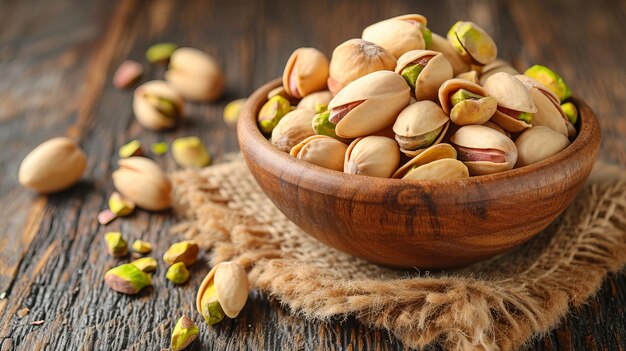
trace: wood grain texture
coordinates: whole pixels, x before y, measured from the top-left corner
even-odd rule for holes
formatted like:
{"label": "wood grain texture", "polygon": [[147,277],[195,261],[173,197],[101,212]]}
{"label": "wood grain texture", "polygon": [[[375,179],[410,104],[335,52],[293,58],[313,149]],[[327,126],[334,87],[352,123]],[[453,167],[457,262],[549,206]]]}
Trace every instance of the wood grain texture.
{"label": "wood grain texture", "polygon": [[[168,236],[168,229],[175,221],[170,214],[140,212],[106,227],[98,226],[96,218],[112,188],[110,173],[116,167],[118,146],[135,137],[147,144],[186,135],[200,135],[219,161],[224,153],[237,150],[236,135],[221,122],[221,111],[226,101],[247,95],[265,82],[279,75],[290,53],[298,46],[314,46],[329,54],[342,40],[359,36],[365,26],[383,18],[409,12],[419,12],[428,17],[431,30],[443,34],[456,19],[474,20],[494,35],[501,56],[523,67],[539,62],[556,68],[598,115],[604,136],[599,158],[626,166],[626,71],[622,63],[626,53],[620,29],[626,18],[626,3],[618,0],[590,1],[437,1],[318,1],[305,3],[288,1],[163,1],[0,0],[0,154],[0,297],[0,350],[157,350],[168,347],[170,330],[179,314],[192,312],[195,289],[209,268],[202,261],[192,267],[192,281],[179,288],[165,281],[163,266],[155,274],[155,286],[136,297],[121,296],[105,288],[101,278],[106,269],[120,262],[105,255],[101,237],[108,230],[122,230],[129,239],[142,238],[155,244],[155,253],[162,253],[175,238]],[[179,128],[163,134],[141,130],[132,117],[130,91],[115,90],[111,83],[112,71],[126,58],[142,61],[146,47],[157,41],[172,41],[204,50],[215,56],[224,68],[227,85],[226,97],[212,105],[189,104],[188,117]],[[255,291],[237,321],[226,321],[213,329],[201,324],[201,336],[191,349],[401,350],[403,346],[384,331],[372,330],[350,319],[325,324],[303,321]],[[529,343],[528,350],[626,349],[626,274],[612,275],[589,304],[573,312],[557,329]],[[17,186],[17,169],[22,158],[39,143],[59,134],[77,138],[89,156],[88,170],[81,183],[66,192],[41,198]],[[165,67],[148,65],[144,79],[162,78]],[[156,158],[166,169],[176,169],[170,156]],[[26,307],[31,311],[21,319],[17,312]],[[43,319],[41,326],[30,324]]]}

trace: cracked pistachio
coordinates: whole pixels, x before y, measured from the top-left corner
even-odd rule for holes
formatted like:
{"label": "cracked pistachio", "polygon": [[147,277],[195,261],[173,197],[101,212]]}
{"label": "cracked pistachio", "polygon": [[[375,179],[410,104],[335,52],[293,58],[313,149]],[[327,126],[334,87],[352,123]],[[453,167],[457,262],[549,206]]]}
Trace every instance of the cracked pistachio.
{"label": "cracked pistachio", "polygon": [[393,124],[400,111],[410,103],[410,91],[409,87],[400,75],[390,71],[377,71],[364,76],[351,83],[343,89],[333,98],[329,104],[330,115],[329,120],[336,125],[335,131],[337,136],[350,139],[371,134]]}
{"label": "cracked pistachio", "polygon": [[547,127],[539,126],[534,126],[520,135],[515,142],[518,153],[516,167],[520,167],[532,164],[543,160],[565,149],[570,143],[566,136]]}
{"label": "cracked pistachio", "polygon": [[315,132],[312,127],[312,120],[315,113],[314,111],[306,109],[296,109],[286,114],[278,123],[272,132],[270,142],[280,150],[284,152],[289,153],[292,148],[306,138],[315,134]]}
{"label": "cracked pistachio", "polygon": [[497,55],[497,48],[495,43],[491,37],[481,28],[473,22],[458,21],[452,26],[448,32],[447,37],[449,41],[462,58],[469,63],[476,63],[481,65],[485,65],[496,59]]}
{"label": "cracked pistachio", "polygon": [[395,72],[401,75],[412,89],[417,100],[436,100],[438,90],[442,83],[449,79],[453,78],[453,68],[443,54],[429,50],[412,50],[399,57],[395,68]]}
{"label": "cracked pistachio", "polygon": [[248,99],[242,98],[229,102],[224,108],[223,115],[223,119],[226,125],[232,128],[235,128],[237,124],[240,115],[243,107]]}
{"label": "cracked pistachio", "polygon": [[128,247],[127,243],[123,238],[121,232],[107,232],[104,237],[107,251],[111,257],[122,257],[128,255]]}
{"label": "cracked pistachio", "polygon": [[197,337],[199,333],[199,329],[197,325],[187,316],[183,315],[177,322],[172,333],[171,338],[171,345],[170,347],[172,351],[179,351],[184,349],[192,343]]}
{"label": "cracked pistachio", "polygon": [[167,82],[154,80],[144,83],[135,90],[133,102],[133,110],[136,118],[140,125],[149,129],[160,130],[174,127],[178,119],[182,116],[184,103],[182,98]]}
{"label": "cracked pistachio", "polygon": [[211,156],[201,140],[195,136],[190,136],[188,137],[183,137],[175,139],[172,144],[172,155],[177,164],[182,167],[204,167],[209,165],[212,160]]}
{"label": "cracked pistachio", "polygon": [[483,86],[488,95],[494,97],[498,103],[498,107],[491,120],[507,131],[510,132],[520,132],[530,127],[533,115],[537,110],[533,98],[528,90],[522,82],[506,72],[498,72],[487,79]]}
{"label": "cracked pistachio", "polygon": [[577,123],[578,117],[578,110],[576,106],[572,103],[571,102],[567,102],[563,104],[562,103],[561,107],[571,124],[574,125]]}
{"label": "cracked pistachio", "polygon": [[187,268],[183,262],[177,262],[169,267],[166,273],[166,278],[175,284],[182,284],[186,282],[189,278],[190,274]]}
{"label": "cracked pistachio", "polygon": [[410,157],[414,157],[424,149],[441,141],[447,130],[449,125],[449,118],[437,104],[429,100],[423,100],[410,105],[401,111],[393,126],[396,141],[400,147],[401,152]]}
{"label": "cracked pistachio", "polygon": [[562,78],[562,77],[547,67],[540,65],[535,65],[525,70],[524,75],[529,77],[537,81],[545,86],[559,98],[561,102],[565,100],[571,96],[571,92],[569,88]]}
{"label": "cracked pistachio", "polygon": [[282,80],[284,88],[289,95],[296,98],[301,98],[317,91],[325,90],[327,82],[329,69],[329,62],[326,56],[320,51],[314,48],[298,48],[293,52],[288,61],[283,72]]}
{"label": "cracked pistachio", "polygon": [[555,95],[542,84],[527,76],[523,75],[516,75],[515,77],[521,81],[526,86],[532,97],[537,110],[533,115],[531,123],[534,126],[544,126],[552,129],[568,137],[568,129],[567,124],[569,121],[563,110],[561,109],[560,102],[557,96]]}
{"label": "cracked pistachio", "polygon": [[338,171],[343,171],[344,158],[348,145],[331,137],[323,135],[314,135],[305,139],[293,147],[290,152],[290,155],[307,162],[321,167]]}
{"label": "cracked pistachio", "polygon": [[330,63],[328,83],[329,90],[335,95],[348,84],[361,77],[372,72],[383,70],[393,70],[396,65],[396,58],[386,50],[380,46],[362,39],[351,39],[336,47],[333,52]]}
{"label": "cracked pistachio", "polygon": [[226,316],[233,318],[237,317],[244,306],[247,300],[249,292],[249,283],[247,275],[244,269],[238,264],[234,262],[223,262],[214,266],[204,279],[198,291],[196,299],[196,306],[198,311],[203,317],[207,324],[212,325],[218,323]]}
{"label": "cracked pistachio", "polygon": [[156,43],[149,47],[145,54],[146,59],[151,63],[166,62],[169,60],[173,52],[177,49],[177,45],[173,43],[166,42],[162,43]]}
{"label": "cracked pistachio", "polygon": [[407,14],[380,21],[365,28],[362,34],[362,39],[380,46],[397,58],[408,51],[415,50],[420,50],[428,48],[432,39],[432,32],[426,27],[427,21],[424,16],[417,14]]}
{"label": "cracked pistachio", "polygon": [[449,115],[452,122],[457,125],[482,124],[488,121],[495,113],[498,105],[495,98],[488,96],[484,88],[477,84],[467,80],[455,78],[447,81],[439,87],[439,101],[445,113]]}
{"label": "cracked pistachio", "polygon": [[202,51],[193,48],[183,47],[175,50],[172,54],[168,69],[165,73],[165,80],[187,100],[198,101],[213,101],[221,96],[224,88],[224,80],[222,72],[216,60],[208,54]]}
{"label": "cracked pistachio", "polygon": [[113,182],[117,191],[123,196],[133,202],[138,206],[147,210],[158,211],[167,209],[171,207],[171,183],[165,174],[156,162],[144,157],[131,157],[119,161],[119,168],[112,173]]}
{"label": "cracked pistachio", "polygon": [[480,125],[467,125],[458,129],[450,139],[457,152],[457,158],[465,164],[472,175],[478,175],[489,174],[509,170],[513,168],[517,160],[518,155],[516,146],[511,139],[496,130]]}
{"label": "cracked pistachio", "polygon": [[129,142],[120,147],[120,148],[118,152],[119,158],[127,158],[133,156],[143,156],[142,143],[138,140],[133,140]]}
{"label": "cracked pistachio", "polygon": [[123,264],[108,270],[105,274],[104,279],[107,286],[111,289],[118,292],[126,294],[137,294],[144,288],[152,285],[152,279],[148,274],[131,264]]}
{"label": "cracked pistachio", "polygon": [[169,265],[173,265],[174,263],[181,262],[187,266],[191,266],[192,264],[196,262],[199,252],[199,247],[195,241],[190,240],[175,243],[169,247],[163,257],[164,262]]}
{"label": "cracked pistachio", "polygon": [[147,273],[149,273],[155,271],[158,265],[157,260],[152,257],[141,257],[130,262],[130,265],[131,264],[143,271]]}
{"label": "cracked pistachio", "polygon": [[118,192],[114,191],[110,196],[108,200],[108,204],[109,208],[117,217],[129,215],[131,213],[132,213],[135,207],[135,203],[130,200],[125,198]]}
{"label": "cracked pistachio", "polygon": [[261,108],[257,118],[260,129],[263,133],[270,134],[279,122],[287,113],[291,111],[291,106],[289,100],[279,95],[275,95],[268,100]]}
{"label": "cracked pistachio", "polygon": [[315,115],[312,120],[312,127],[315,133],[315,134],[328,136],[343,142],[347,141],[346,140],[337,136],[335,132],[336,125],[329,121],[330,115],[330,111],[326,111],[322,112]]}
{"label": "cracked pistachio", "polygon": [[428,50],[430,50],[442,53],[450,63],[453,69],[453,75],[456,76],[465,72],[471,71],[470,64],[464,61],[457,51],[455,50],[447,39],[437,34],[433,33],[432,36],[432,42]]}
{"label": "cracked pistachio", "polygon": [[376,177],[389,178],[397,170],[400,160],[400,151],[396,142],[392,139],[381,136],[369,136],[355,139],[349,146],[345,154],[344,171],[345,173],[371,176]]}
{"label": "cracked pistachio", "polygon": [[394,173],[392,177],[396,178],[422,180],[439,180],[465,178],[469,176],[468,168],[461,162],[456,159],[457,154],[455,149],[449,144],[442,143],[429,147],[413,158]]}
{"label": "cracked pistachio", "polygon": [[152,244],[146,241],[142,240],[136,240],[132,243],[131,247],[134,252],[144,255],[150,253],[152,250]]}
{"label": "cracked pistachio", "polygon": [[310,94],[303,98],[297,105],[297,109],[307,109],[313,111],[317,113],[323,112],[327,110],[328,104],[332,99],[332,95],[330,91],[322,91]]}

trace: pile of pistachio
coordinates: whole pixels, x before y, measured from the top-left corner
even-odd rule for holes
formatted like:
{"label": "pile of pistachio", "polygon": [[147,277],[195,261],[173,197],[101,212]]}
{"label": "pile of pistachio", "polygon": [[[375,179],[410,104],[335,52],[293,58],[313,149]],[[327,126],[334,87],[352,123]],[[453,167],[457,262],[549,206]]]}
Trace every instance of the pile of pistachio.
{"label": "pile of pistachio", "polygon": [[409,14],[381,21],[365,28],[360,39],[349,39],[334,49],[330,60],[316,48],[297,48],[289,58],[282,76],[282,86],[270,92],[258,115],[259,128],[278,149],[302,160],[330,169],[352,174],[420,180],[450,179],[501,172],[541,161],[565,149],[576,136],[578,114],[575,104],[568,102],[571,92],[560,76],[545,66],[534,65],[521,74],[510,64],[497,58],[497,47],[492,38],[474,22],[459,21],[450,28],[445,38],[429,31],[425,16]]}

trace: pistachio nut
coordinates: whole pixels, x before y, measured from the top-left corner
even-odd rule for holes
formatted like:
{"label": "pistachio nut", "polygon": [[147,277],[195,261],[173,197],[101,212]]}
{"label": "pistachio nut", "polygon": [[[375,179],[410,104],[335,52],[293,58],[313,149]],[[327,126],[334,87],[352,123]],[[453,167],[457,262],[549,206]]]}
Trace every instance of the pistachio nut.
{"label": "pistachio nut", "polygon": [[516,75],[515,77],[521,81],[528,89],[532,97],[537,110],[533,115],[531,123],[534,126],[544,126],[552,129],[568,137],[568,130],[567,125],[568,119],[564,112],[561,108],[559,99],[553,93],[540,83],[529,77],[522,75]]}
{"label": "pistachio nut", "polygon": [[345,154],[344,169],[345,173],[371,176],[376,177],[389,178],[398,168],[400,160],[400,152],[397,143],[392,139],[380,136],[368,136],[355,139],[349,146]]}
{"label": "pistachio nut", "polygon": [[490,120],[482,124],[484,126],[495,130],[505,135],[509,138],[511,138],[511,137],[510,133],[506,131],[498,125]]}
{"label": "pistachio nut", "polygon": [[387,71],[377,71],[364,76],[352,82],[338,93],[331,101],[328,107],[331,112],[329,120],[336,125],[335,131],[338,136],[344,138],[353,138],[369,135],[392,124],[401,110],[410,103],[410,91],[409,87],[401,76],[393,72]]}
{"label": "pistachio nut", "polygon": [[151,152],[154,154],[159,156],[164,154],[167,153],[167,152],[169,148],[167,143],[165,142],[159,142],[151,144]]}
{"label": "pistachio nut", "polygon": [[152,250],[152,244],[146,241],[142,240],[136,240],[132,243],[131,247],[134,252],[144,255],[150,253]]}
{"label": "pistachio nut", "polygon": [[177,48],[177,44],[166,42],[158,43],[151,45],[148,49],[145,54],[146,59],[151,63],[166,62],[169,60],[172,54]]}
{"label": "pistachio nut", "polygon": [[199,247],[195,241],[191,240],[186,241],[178,242],[171,245],[165,253],[163,257],[164,262],[169,265],[173,265],[174,263],[181,262],[187,266],[191,266],[192,264],[196,262],[199,252]]}
{"label": "pistachio nut", "polygon": [[158,211],[167,209],[171,207],[171,184],[166,175],[154,161],[144,157],[130,157],[130,158],[119,160],[119,168],[112,175],[114,185],[118,192],[141,208],[154,211]]}
{"label": "pistachio nut", "polygon": [[338,140],[342,142],[348,142],[346,139],[338,137],[335,131],[336,125],[329,121],[330,115],[330,111],[326,111],[322,112],[315,115],[312,120],[312,127],[315,133],[315,134],[329,136]]}
{"label": "pistachio nut", "polygon": [[18,173],[18,180],[21,185],[43,194],[57,192],[65,189],[76,183],[82,175],[87,165],[87,159],[85,154],[79,146],[73,140],[63,137],[58,137],[49,140],[41,144],[31,151],[24,159],[20,165]]}
{"label": "pistachio nut", "polygon": [[116,88],[121,89],[127,88],[136,82],[140,78],[143,73],[143,66],[138,62],[131,60],[126,60],[117,68],[114,74],[113,79],[113,84]]}
{"label": "pistachio nut", "polygon": [[479,75],[477,71],[473,70],[470,71],[466,72],[465,72],[458,75],[454,78],[463,79],[469,81],[476,84],[479,84]]}
{"label": "pistachio nut", "polygon": [[169,82],[174,89],[180,93],[185,99],[195,101],[214,101],[222,95],[224,84],[224,78],[218,63],[213,57],[202,51],[193,48],[183,47],[175,50],[171,57],[168,71],[165,72],[165,80]]}
{"label": "pistachio nut", "polygon": [[171,338],[171,342],[170,349],[173,351],[179,351],[184,349],[192,343],[197,337],[199,333],[199,329],[197,325],[187,316],[183,315],[177,322],[172,333]]}
{"label": "pistachio nut", "polygon": [[240,115],[243,107],[248,99],[242,98],[229,102],[224,108],[223,115],[223,119],[226,125],[232,128],[235,128],[237,124]]}
{"label": "pistachio nut", "polygon": [[214,266],[202,282],[197,294],[196,305],[198,311],[210,326],[220,321],[226,316],[233,318],[237,317],[247,300],[249,292],[249,283],[247,275],[244,269],[238,264],[234,262],[223,262]]}
{"label": "pistachio nut", "polygon": [[308,109],[296,109],[286,114],[279,122],[272,132],[271,139],[271,143],[283,152],[289,153],[292,148],[303,140],[310,136],[315,135],[315,132],[312,127],[312,122],[315,112]]}
{"label": "pistachio nut", "polygon": [[177,262],[169,267],[166,273],[166,278],[175,284],[182,284],[186,282],[189,278],[190,274],[188,270],[183,262]]}
{"label": "pistachio nut", "polygon": [[332,99],[332,95],[331,92],[326,90],[327,91],[322,91],[313,93],[306,96],[297,104],[297,109],[307,109],[313,111],[317,113],[323,112],[327,110],[328,104]]}
{"label": "pistachio nut", "polygon": [[118,154],[119,158],[127,158],[133,156],[143,156],[143,152],[141,142],[138,140],[133,140],[129,142],[120,147]]}
{"label": "pistachio nut", "polygon": [[484,84],[489,77],[499,72],[504,72],[513,75],[520,74],[510,63],[500,59],[496,59],[488,64],[482,67],[480,76],[479,80],[479,84],[484,86]]}
{"label": "pistachio nut", "polygon": [[578,110],[576,106],[572,103],[571,102],[567,102],[563,104],[562,103],[561,108],[565,114],[572,125],[576,125],[578,118]]}
{"label": "pistachio nut", "polygon": [[323,135],[314,135],[305,139],[291,149],[290,154],[299,159],[316,165],[325,168],[339,171],[343,171],[344,158],[348,145],[331,137]]}
{"label": "pistachio nut", "polygon": [[408,14],[384,20],[371,25],[365,28],[362,34],[362,39],[380,46],[397,58],[406,52],[412,50],[419,50],[426,49],[432,38],[432,32],[426,27],[427,21],[424,16],[417,14]]}
{"label": "pistachio nut", "polygon": [[464,61],[457,51],[455,50],[447,39],[435,33],[432,33],[432,42],[429,48],[430,50],[442,53],[450,63],[453,69],[453,75],[457,76],[462,73],[470,71],[470,64]]}
{"label": "pistachio nut", "polygon": [[484,88],[477,84],[467,80],[455,78],[447,81],[441,85],[438,92],[439,100],[444,112],[450,116],[450,120],[456,125],[481,124],[485,123],[493,116],[496,111],[498,104],[495,98],[488,96]]}
{"label": "pistachio nut", "polygon": [[130,200],[125,198],[119,192],[115,191],[109,196],[108,203],[109,209],[118,217],[128,215],[133,212],[135,207],[135,203]]}
{"label": "pistachio nut", "polygon": [[175,139],[172,144],[172,155],[177,164],[182,167],[203,167],[207,166],[212,162],[212,158],[208,151],[200,139],[195,136],[191,136],[187,137],[183,137]]}
{"label": "pistachio nut", "polygon": [[561,102],[565,100],[571,96],[571,92],[569,88],[562,78],[556,73],[547,67],[540,65],[535,65],[525,70],[524,75],[529,77],[537,81],[545,86],[559,98]]}
{"label": "pistachio nut", "polygon": [[106,249],[110,256],[115,257],[122,257],[128,255],[128,247],[127,243],[123,238],[121,232],[109,232],[105,234],[104,240],[105,238]]}
{"label": "pistachio nut", "polygon": [[264,133],[270,134],[278,123],[287,113],[291,111],[291,106],[289,100],[279,95],[275,95],[268,100],[261,108],[257,118],[259,124],[260,130]]}
{"label": "pistachio nut", "polygon": [[520,132],[530,127],[533,115],[537,110],[532,96],[523,83],[510,74],[503,72],[498,72],[489,77],[483,86],[488,95],[492,96],[498,101],[498,107],[491,120],[507,131],[512,132]]}
{"label": "pistachio nut", "polygon": [[453,68],[443,54],[429,50],[413,50],[407,52],[398,58],[397,64],[395,68],[395,72],[401,75],[406,81],[412,89],[417,100],[436,100],[438,90],[442,83],[449,79],[453,78]]}
{"label": "pistachio nut", "polygon": [[517,148],[511,139],[499,132],[490,128],[479,125],[468,125],[460,128],[457,131],[450,139],[457,152],[457,158],[466,165],[472,175],[478,175],[489,174],[509,170],[513,168],[517,160]]}
{"label": "pistachio nut", "polygon": [[468,63],[474,63],[482,65],[486,65],[496,59],[497,55],[497,48],[495,43],[489,34],[473,22],[465,21],[457,21],[450,29],[447,34],[447,38],[459,55]]}
{"label": "pistachio nut", "polygon": [[178,119],[182,117],[183,111],[184,101],[178,92],[173,89],[169,84],[163,81],[149,81],[138,87],[134,92],[133,107],[134,114],[139,124],[146,128],[158,130],[166,129],[174,127]]}
{"label": "pistachio nut", "polygon": [[561,133],[557,132],[550,128],[542,126],[534,126],[520,135],[515,142],[518,152],[518,157],[516,167],[521,167],[535,163],[543,160],[565,149],[570,143],[567,137]]}
{"label": "pistachio nut", "polygon": [[289,95],[284,87],[282,85],[280,86],[275,88],[269,91],[267,95],[267,100],[269,100],[273,97],[276,96],[280,96],[288,100],[291,105],[297,105],[300,100],[300,98],[295,98]]}
{"label": "pistachio nut", "polygon": [[298,48],[292,54],[289,59],[283,72],[282,80],[284,88],[289,95],[297,98],[301,98],[317,91],[325,90],[328,77],[329,67],[329,62],[326,56],[320,51],[314,48]]}
{"label": "pistachio nut", "polygon": [[424,100],[411,104],[402,110],[393,126],[393,130],[395,134],[395,138],[400,147],[400,151],[409,157],[413,157],[424,149],[441,141],[447,130],[449,125],[449,118],[437,104],[429,100]]}
{"label": "pistachio nut", "polygon": [[412,179],[423,180],[437,180],[463,178],[469,176],[467,167],[461,162],[456,159],[456,150],[449,144],[442,143],[429,147],[401,167],[392,175],[392,178]]}
{"label": "pistachio nut", "polygon": [[382,70],[393,70],[396,65],[396,58],[386,50],[380,46],[362,39],[350,39],[336,47],[332,55],[330,63],[328,83],[329,90],[335,95],[348,84],[357,79],[369,73]]}
{"label": "pistachio nut", "polygon": [[130,262],[130,264],[131,264],[143,271],[147,273],[153,272],[156,270],[157,266],[158,265],[156,260],[152,257],[141,257]]}
{"label": "pistachio nut", "polygon": [[104,279],[107,286],[111,289],[118,292],[126,294],[137,294],[144,288],[152,285],[152,281],[151,276],[146,273],[135,266],[131,264],[123,264],[108,270],[105,274]]}

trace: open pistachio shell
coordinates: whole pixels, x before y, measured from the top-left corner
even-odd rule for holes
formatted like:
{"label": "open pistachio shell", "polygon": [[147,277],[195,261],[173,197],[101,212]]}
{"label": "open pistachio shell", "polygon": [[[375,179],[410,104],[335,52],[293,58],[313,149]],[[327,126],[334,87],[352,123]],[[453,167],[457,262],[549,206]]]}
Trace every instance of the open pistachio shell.
{"label": "open pistachio shell", "polygon": [[289,95],[298,98],[304,97],[314,92],[326,89],[326,83],[328,78],[329,66],[329,62],[325,55],[320,51],[314,48],[298,48],[293,52],[288,61],[283,72],[282,80],[284,88]]}
{"label": "open pistachio shell", "polygon": [[[439,90],[439,101],[445,113],[449,114],[452,123],[457,125],[480,124],[487,122],[496,111],[497,107],[497,102],[495,98],[488,96],[484,88],[475,83],[462,79],[457,78],[449,80],[442,84]],[[475,95],[475,97],[465,99],[452,106],[451,97],[461,89]]]}
{"label": "open pistachio shell", "polygon": [[320,91],[308,95],[301,100],[297,105],[297,109],[306,109],[314,111],[317,113],[327,110],[328,104],[332,99],[332,95],[330,91]]}
{"label": "open pistachio shell", "polygon": [[439,143],[445,134],[449,123],[449,118],[437,104],[428,100],[423,100],[410,105],[402,110],[393,126],[396,140],[400,146],[403,153],[410,157],[414,156],[422,150],[432,145]]}
{"label": "open pistachio shell", "polygon": [[510,138],[512,138],[511,137],[510,133],[506,131],[501,127],[495,123],[491,121],[488,121],[482,124],[482,125],[489,128],[493,129],[505,135]]}
{"label": "open pistachio shell", "polygon": [[417,76],[412,78],[412,81],[408,84],[414,86],[414,93],[417,100],[437,100],[437,91],[443,82],[453,77],[453,69],[449,62],[442,53],[430,50],[412,50],[402,55],[398,60],[395,70],[397,74],[402,74],[407,67],[427,61]]}
{"label": "open pistachio shell", "polygon": [[337,125],[335,131],[338,137],[347,138],[354,138],[371,134],[392,124],[401,110],[409,104],[410,98],[410,89],[402,77],[394,72],[388,71],[377,71],[364,76],[354,81],[339,92],[331,101],[328,107],[331,112],[330,120]]}
{"label": "open pistachio shell", "polygon": [[314,111],[306,109],[297,109],[286,114],[278,123],[272,132],[271,139],[271,143],[283,152],[289,153],[292,148],[306,138],[315,134],[315,132],[312,127],[312,120],[315,113]]}
{"label": "open pistachio shell", "polygon": [[345,155],[344,170],[345,173],[365,175],[376,177],[389,178],[397,170],[400,160],[400,154],[397,143],[392,139],[380,136],[367,136],[367,137],[355,139],[348,148]]}
{"label": "open pistachio shell", "polygon": [[479,84],[479,74],[477,71],[473,70],[470,71],[466,72],[465,72],[458,75],[454,78],[463,79],[469,81],[476,84]]}
{"label": "open pistachio shell", "polygon": [[479,125],[468,125],[460,128],[450,139],[457,151],[458,159],[466,165],[472,175],[478,175],[489,174],[509,170],[513,168],[517,160],[517,149],[513,141],[501,133],[490,128]]}
{"label": "open pistachio shell", "polygon": [[382,70],[393,70],[396,65],[396,58],[386,50],[380,46],[362,39],[350,39],[336,47],[331,57],[328,82],[329,90],[335,95],[348,84],[357,79],[369,73]]}
{"label": "open pistachio shell", "polygon": [[412,169],[426,164],[434,161],[446,158],[452,159],[456,159],[457,154],[455,149],[449,144],[441,143],[429,147],[422,152],[418,155],[414,157],[396,171],[392,176],[392,178],[402,178]]}
{"label": "open pistachio shell", "polygon": [[[523,120],[512,117],[510,112],[521,113],[535,113],[537,110],[532,97],[523,83],[510,74],[503,72],[499,72],[488,78],[483,86],[488,95],[492,96],[498,101],[498,109],[493,116],[492,120],[504,129],[510,132],[520,132],[532,126]],[[503,110],[509,110],[508,113]]]}
{"label": "open pistachio shell", "polygon": [[417,14],[410,14],[396,17],[381,21],[371,25],[364,29],[362,35],[362,39],[376,44],[384,48],[395,57],[398,58],[407,51],[426,48],[426,42],[424,32],[427,31],[426,25],[427,23],[426,18]]}
{"label": "open pistachio shell", "polygon": [[534,114],[531,124],[534,126],[544,126],[560,133],[567,137],[568,136],[567,117],[561,108],[559,99],[553,93],[540,83],[524,75],[516,75],[515,77],[521,81],[528,89],[532,97],[537,108],[537,110]]}
{"label": "open pistachio shell", "polygon": [[497,59],[482,67],[482,71],[479,80],[479,84],[484,85],[484,82],[492,75],[499,72],[504,72],[513,75],[519,74],[519,72],[509,63],[501,59]]}
{"label": "open pistachio shell", "polygon": [[462,162],[455,159],[450,159],[448,158],[434,161],[411,170],[402,179],[427,180],[436,180],[457,179],[469,177],[469,171],[467,166]]}
{"label": "open pistachio shell", "polygon": [[144,83],[135,90],[133,101],[133,110],[136,118],[140,125],[146,128],[157,130],[167,129],[175,126],[178,120],[182,117],[184,108],[184,101],[180,94],[168,83],[164,81],[155,80]]}
{"label": "open pistachio shell", "polygon": [[481,28],[473,22],[458,21],[451,28],[448,33],[447,37],[452,45],[466,62],[475,63],[483,65],[488,64],[497,58],[497,48],[495,43],[491,37]]}
{"label": "open pistachio shell", "polygon": [[314,135],[305,139],[291,149],[290,154],[295,157],[302,160],[322,167],[339,171],[343,171],[344,159],[348,145],[345,144],[331,137],[322,135]]}
{"label": "open pistachio shell", "polygon": [[518,151],[518,157],[516,167],[520,167],[535,163],[545,159],[559,152],[567,147],[570,143],[567,137],[560,133],[555,131],[550,128],[542,126],[534,126],[527,130],[518,137],[515,143]]}
{"label": "open pistachio shell", "polygon": [[458,53],[452,46],[447,39],[435,33],[432,33],[432,41],[429,50],[436,51],[441,53],[447,58],[453,69],[453,75],[457,76],[458,75],[465,72],[470,71],[470,64],[464,61],[462,57]]}
{"label": "open pistachio shell", "polygon": [[231,318],[237,317],[247,300],[249,292],[249,281],[245,270],[238,264],[234,262],[221,262],[213,267],[203,280],[198,291],[196,299],[196,308],[205,319],[207,314],[206,307],[202,305],[205,299],[216,300],[219,304],[225,315]]}

